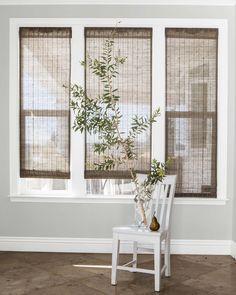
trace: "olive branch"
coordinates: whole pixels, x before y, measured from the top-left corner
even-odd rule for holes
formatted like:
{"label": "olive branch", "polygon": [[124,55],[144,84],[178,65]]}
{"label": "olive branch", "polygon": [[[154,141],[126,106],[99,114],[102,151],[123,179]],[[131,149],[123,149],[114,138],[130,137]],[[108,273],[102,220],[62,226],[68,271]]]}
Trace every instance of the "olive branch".
{"label": "olive branch", "polygon": [[[166,174],[166,169],[170,162],[162,163],[154,159],[152,159],[150,172],[141,184],[138,179],[135,167],[135,162],[138,156],[135,147],[135,140],[137,136],[147,131],[160,115],[160,108],[156,109],[150,117],[140,116],[136,115],[131,118],[131,126],[127,134],[122,133],[120,126],[122,115],[119,106],[120,97],[118,93],[118,89],[113,87],[113,81],[119,74],[119,67],[123,65],[127,58],[120,55],[119,51],[117,55],[113,54],[114,42],[114,38],[110,38],[104,41],[103,51],[100,57],[93,59],[88,55],[86,61],[81,64],[91,70],[93,74],[99,78],[102,84],[103,89],[102,94],[99,94],[95,97],[88,97],[84,89],[76,84],[71,86],[71,100],[70,105],[75,115],[75,118],[72,127],[74,131],[87,132],[90,134],[97,134],[99,141],[93,145],[94,152],[101,156],[103,160],[93,163],[94,170],[111,170],[125,163],[130,172],[131,179],[135,186],[135,201],[140,203],[144,210],[143,204],[152,198],[152,193],[156,183],[163,180]],[[120,151],[115,155],[108,152],[113,149]],[[144,211],[144,224],[146,218]]]}

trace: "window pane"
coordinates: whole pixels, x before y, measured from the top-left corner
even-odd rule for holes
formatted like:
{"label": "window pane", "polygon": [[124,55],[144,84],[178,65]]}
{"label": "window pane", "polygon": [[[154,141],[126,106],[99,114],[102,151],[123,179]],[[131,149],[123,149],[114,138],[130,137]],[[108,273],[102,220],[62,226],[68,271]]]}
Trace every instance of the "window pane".
{"label": "window pane", "polygon": [[31,193],[33,192],[41,194],[50,192],[54,191],[58,192],[68,190],[68,179],[55,179],[35,178],[21,178],[20,185],[20,189],[21,193]]}
{"label": "window pane", "polygon": [[[69,171],[69,161],[67,160],[68,148],[68,137],[69,127],[68,116],[62,116],[58,115],[53,117],[47,116],[41,116],[37,114],[32,116],[27,116],[23,117],[24,119],[25,133],[24,140],[25,148],[29,152],[25,153],[24,162],[25,167],[29,168],[24,170],[24,173],[32,175],[32,170],[39,176],[45,177],[50,175],[56,168],[59,173],[60,170],[60,177],[63,177],[63,170]],[[64,177],[66,178],[66,173],[64,171]],[[63,130],[64,132],[63,137],[62,134]],[[47,171],[44,171],[46,167]]]}
{"label": "window pane", "polygon": [[[121,128],[124,135],[128,133],[128,131],[131,126],[131,120],[134,115],[149,117],[151,110],[151,57],[152,29],[146,28],[118,28],[114,38],[114,52],[116,56],[120,49],[120,55],[127,58],[126,62],[119,69],[119,73],[118,77],[114,79],[114,89],[118,87],[118,94],[120,97],[120,109],[123,116],[121,123]],[[118,166],[112,171],[95,171],[91,169],[89,163],[99,163],[102,157],[92,151],[94,143],[98,142],[98,136],[86,134],[86,163],[85,178],[130,178],[130,174],[125,165]],[[86,44],[86,54],[93,58],[98,58],[101,56],[105,40],[110,37],[113,29],[109,28],[86,28],[85,32]],[[150,131],[138,136],[135,145],[137,151],[138,159],[135,164],[137,172],[146,173],[150,170],[151,142]],[[89,97],[94,97],[102,93],[103,86],[99,79],[90,70],[86,70],[86,92]],[[119,152],[115,149],[110,151],[114,156]]]}
{"label": "window pane", "polygon": [[92,194],[92,195],[96,194],[101,195],[106,195],[110,196],[119,195],[129,195],[134,194],[134,188],[132,183],[130,179],[87,179],[86,182],[87,188],[86,186],[87,192],[87,194]]}
{"label": "window pane", "polygon": [[217,49],[218,29],[190,29],[166,29],[166,69],[167,73],[166,104],[166,156],[173,158],[173,164],[169,172],[178,175],[177,184],[177,196],[216,197],[216,147],[217,115],[216,111],[217,101]]}
{"label": "window pane", "polygon": [[71,28],[20,28],[20,97],[21,101],[20,114],[20,177],[70,178],[70,123],[69,100],[69,88],[62,87],[65,85],[70,86],[70,48]]}

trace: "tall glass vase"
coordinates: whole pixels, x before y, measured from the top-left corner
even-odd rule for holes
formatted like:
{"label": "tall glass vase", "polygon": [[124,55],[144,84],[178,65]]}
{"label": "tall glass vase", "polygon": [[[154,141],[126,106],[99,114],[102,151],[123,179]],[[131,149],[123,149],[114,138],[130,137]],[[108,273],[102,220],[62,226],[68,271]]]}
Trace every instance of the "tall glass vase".
{"label": "tall glass vase", "polygon": [[138,184],[138,189],[137,187],[134,189],[136,194],[135,201],[135,224],[139,227],[148,228],[150,224],[153,211],[153,194],[155,189],[155,185],[150,185],[149,187],[143,186],[144,181],[146,177],[146,175],[141,174],[137,174]]}
{"label": "tall glass vase", "polygon": [[153,203],[149,201],[147,205],[147,202],[143,203],[144,202],[139,201],[135,203],[135,225],[136,225],[141,228],[148,228],[150,223],[150,219],[152,215],[152,207],[150,203]]}

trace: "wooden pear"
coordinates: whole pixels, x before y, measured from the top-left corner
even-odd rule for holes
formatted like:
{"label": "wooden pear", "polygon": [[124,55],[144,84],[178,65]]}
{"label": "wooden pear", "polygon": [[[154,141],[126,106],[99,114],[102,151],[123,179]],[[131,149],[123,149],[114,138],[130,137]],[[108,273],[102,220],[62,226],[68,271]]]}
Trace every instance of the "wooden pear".
{"label": "wooden pear", "polygon": [[160,224],[159,224],[155,215],[155,214],[154,212],[151,223],[149,228],[150,228],[151,231],[158,231],[160,227]]}

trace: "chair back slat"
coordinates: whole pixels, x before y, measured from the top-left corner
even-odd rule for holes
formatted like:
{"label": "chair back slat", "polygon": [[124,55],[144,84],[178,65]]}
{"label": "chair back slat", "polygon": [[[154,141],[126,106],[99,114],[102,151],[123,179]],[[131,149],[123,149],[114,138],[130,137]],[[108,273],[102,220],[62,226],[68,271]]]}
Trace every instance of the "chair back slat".
{"label": "chair back slat", "polygon": [[171,211],[172,211],[172,207],[175,191],[176,179],[176,175],[168,175],[164,178],[163,182],[159,182],[157,185],[156,189],[157,193],[156,193],[155,197],[157,197],[155,206],[155,210],[157,215],[158,223],[159,221],[162,230],[169,230]]}
{"label": "chair back slat", "polygon": [[164,228],[164,224],[165,224],[164,218],[166,214],[166,205],[165,207],[168,192],[169,190],[169,185],[167,184],[161,184],[161,189],[162,187],[161,192],[162,192],[161,195],[161,199],[162,203],[161,201],[160,216],[160,220],[159,222],[161,226],[161,228]]}
{"label": "chair back slat", "polygon": [[161,191],[162,187],[161,187],[160,183],[157,183],[154,193],[153,197],[154,203],[155,206],[152,207],[156,209],[154,210],[153,210],[152,214],[153,216],[154,212],[157,214],[160,202]]}
{"label": "chair back slat", "polygon": [[165,229],[168,230],[170,226],[170,222],[172,210],[174,197],[175,193],[176,181],[177,176],[175,175],[171,175],[173,176],[169,176],[170,187],[169,196],[169,201],[167,207],[166,220]]}

